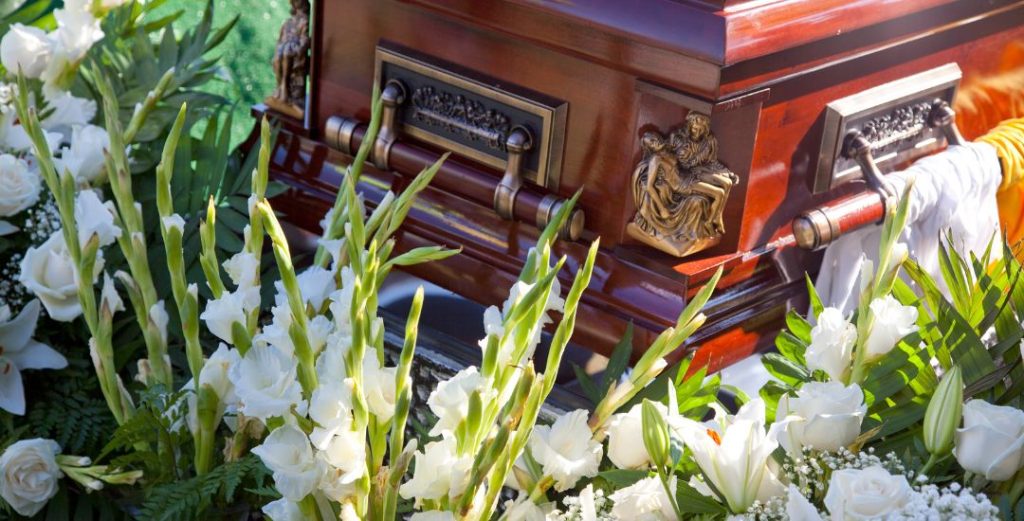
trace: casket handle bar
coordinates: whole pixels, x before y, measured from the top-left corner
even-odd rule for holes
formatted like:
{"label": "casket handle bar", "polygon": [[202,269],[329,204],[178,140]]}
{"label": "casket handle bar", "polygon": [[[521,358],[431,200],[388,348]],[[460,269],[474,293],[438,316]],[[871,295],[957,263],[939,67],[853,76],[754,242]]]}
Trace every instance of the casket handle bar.
{"label": "casket handle bar", "polygon": [[[837,200],[803,213],[793,221],[794,236],[798,245],[803,248],[812,250],[824,247],[841,235],[870,224],[880,222],[886,214],[886,207],[900,196],[885,178],[874,157],[873,150],[887,143],[872,143],[858,128],[847,132],[841,153],[843,157],[854,160],[859,166],[863,178],[873,193],[863,193]],[[945,100],[937,100],[932,104],[926,119],[927,126],[939,130],[949,145],[963,145],[965,141],[955,124],[955,113]]]}
{"label": "casket handle bar", "polygon": [[[494,186],[491,202],[496,213],[504,220],[521,220],[534,223],[540,230],[546,227],[566,199],[550,194],[536,195],[531,192],[517,209],[517,203],[522,197],[524,184],[523,167],[524,154],[534,146],[534,139],[528,128],[518,126],[512,129],[504,143],[508,154],[503,176]],[[423,156],[423,150],[398,141],[397,113],[399,108],[406,98],[406,89],[399,80],[390,80],[381,93],[382,107],[381,125],[370,156],[371,162],[381,170],[412,174],[393,165],[392,156],[395,150],[400,148],[408,156]],[[362,124],[358,119],[333,116],[327,120],[325,127],[325,140],[328,145],[348,155],[354,155],[363,136],[356,131]],[[559,234],[563,239],[577,240],[582,233],[585,216],[582,209],[575,208],[561,229]],[[485,176],[461,165],[447,164],[442,166],[435,184],[445,182],[441,177],[447,172],[452,174],[452,179],[461,178],[471,175],[477,180]],[[458,187],[458,182],[453,180],[452,187]]]}

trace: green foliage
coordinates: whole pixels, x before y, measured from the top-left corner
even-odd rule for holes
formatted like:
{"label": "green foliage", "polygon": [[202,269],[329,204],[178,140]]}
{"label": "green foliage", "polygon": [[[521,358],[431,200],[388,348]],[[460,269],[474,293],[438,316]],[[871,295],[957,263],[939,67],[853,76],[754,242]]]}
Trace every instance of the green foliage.
{"label": "green foliage", "polygon": [[[249,455],[239,460],[222,464],[204,475],[156,486],[151,490],[142,506],[139,518],[154,521],[168,521],[202,519],[209,519],[219,517],[208,511],[214,504],[229,505],[234,504],[240,497],[240,492],[247,491],[247,485],[257,491],[263,490],[270,493],[265,482],[270,474],[256,455]],[[235,518],[245,512],[232,510]]]}
{"label": "green foliage", "polygon": [[586,397],[595,405],[601,401],[613,383],[617,382],[628,367],[630,357],[633,347],[633,325],[630,321],[623,336],[613,349],[611,356],[599,382],[595,382],[578,364],[572,364],[576,376]]}
{"label": "green foliage", "polygon": [[80,351],[69,353],[69,368],[58,372],[41,372],[32,376],[38,377],[31,382],[32,388],[43,390],[30,409],[26,425],[29,429],[32,437],[50,438],[58,442],[66,454],[95,454],[105,443],[115,424],[105,401],[99,397],[99,390],[91,364]]}
{"label": "green foliage", "polygon": [[181,391],[170,393],[159,384],[141,391],[136,413],[114,431],[96,459],[100,462],[109,455],[114,455],[111,464],[122,468],[137,468],[143,470],[148,486],[178,479],[186,473],[190,464],[188,458],[180,459],[191,439],[187,429],[187,397],[192,391]]}
{"label": "green foliage", "polygon": [[[242,142],[252,129],[253,121],[249,112],[251,106],[261,102],[273,91],[275,80],[271,64],[278,36],[278,29],[289,14],[289,2],[282,0],[267,2],[254,2],[250,0],[217,0],[217,8],[213,20],[215,26],[223,25],[236,16],[240,16],[236,25],[218,49],[220,66],[214,80],[202,86],[200,90],[235,101],[232,109],[231,142],[233,147]],[[196,25],[201,20],[205,0],[168,0],[153,10],[157,17],[176,16],[173,25],[179,30]]]}
{"label": "green foliage", "polygon": [[55,21],[51,11],[61,6],[62,0],[0,0],[0,34],[6,34],[10,26],[16,23],[35,26],[47,30],[55,26]]}

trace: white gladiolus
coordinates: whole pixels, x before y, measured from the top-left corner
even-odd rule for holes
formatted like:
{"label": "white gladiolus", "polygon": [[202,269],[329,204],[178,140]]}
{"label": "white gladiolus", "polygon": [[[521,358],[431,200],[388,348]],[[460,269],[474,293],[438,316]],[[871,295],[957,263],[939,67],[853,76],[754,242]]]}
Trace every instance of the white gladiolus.
{"label": "white gladiolus", "polygon": [[805,356],[808,368],[812,370],[821,370],[826,372],[833,381],[843,381],[846,374],[850,369],[854,347],[857,338],[856,327],[847,320],[838,309],[830,307],[822,310],[817,319],[817,324],[811,329],[811,336],[812,340],[806,351]]}
{"label": "white gladiolus", "polygon": [[308,411],[309,417],[317,424],[309,435],[314,447],[320,450],[326,449],[335,435],[344,430],[349,430],[352,420],[352,403],[350,382],[346,380],[321,380],[311,396]]}
{"label": "white gladiolus", "polygon": [[258,286],[257,287],[241,288],[233,292],[226,292],[218,299],[209,300],[200,318],[205,322],[209,331],[225,342],[234,343],[232,330],[233,324],[237,323],[243,326],[247,323],[248,313],[260,305],[260,295]]}
{"label": "white gladiolus", "polygon": [[[315,310],[319,310],[337,288],[332,271],[314,265],[296,276],[299,287],[299,291],[305,305],[311,306]],[[287,305],[287,298],[283,283],[279,280],[274,284],[277,291],[275,305]]]}
{"label": "white gladiolus", "polygon": [[580,478],[595,476],[598,472],[603,450],[601,443],[593,439],[588,424],[588,412],[584,410],[576,410],[559,417],[552,426],[540,425],[535,427],[528,443],[532,455],[543,468],[545,474],[550,475],[555,481],[555,490],[562,492],[573,487]]}
{"label": "white gladiolus", "polygon": [[774,423],[766,432],[765,425],[765,405],[761,399],[754,399],[743,406],[734,417],[717,408],[715,420],[703,424],[687,419],[680,419],[683,439],[704,475],[723,496],[733,514],[745,512],[755,500],[766,500],[781,493],[784,489],[775,477],[768,465],[772,452],[778,447],[778,437],[786,425],[786,421]]}
{"label": "white gladiolus", "polygon": [[16,23],[10,27],[0,42],[0,60],[7,71],[15,75],[20,71],[26,78],[37,79],[41,76],[47,65],[53,52],[54,44],[45,32],[38,28]]}
{"label": "white gladiolus", "polygon": [[111,202],[103,202],[94,190],[82,190],[76,197],[74,208],[74,215],[78,230],[79,243],[84,246],[95,234],[98,238],[100,247],[104,247],[113,243],[121,236],[122,230],[114,224],[115,209]]}
{"label": "white gladiolus", "polygon": [[370,353],[363,360],[363,373],[364,393],[370,412],[380,421],[388,421],[393,417],[396,403],[395,388],[397,368],[382,366],[374,355]]}
{"label": "white gladiolus", "polygon": [[229,371],[241,361],[241,357],[238,351],[229,347],[221,342],[217,349],[205,362],[200,372],[199,379],[199,387],[209,386],[217,396],[222,405],[234,404],[238,401],[234,387],[228,375]]}
{"label": "white gladiolus", "polygon": [[38,172],[31,170],[25,161],[8,154],[2,154],[0,158],[0,217],[11,217],[33,205],[38,201],[43,182]]}
{"label": "white gladiolus", "polygon": [[264,506],[261,511],[273,521],[305,521],[305,516],[303,515],[297,502],[291,501],[285,498],[281,498]]}
{"label": "white gladiolus", "polygon": [[958,462],[965,469],[995,481],[1004,481],[1010,479],[1024,464],[1024,412],[1014,407],[993,405],[982,400],[975,399],[967,402],[963,408],[963,428],[956,431],[954,454]]}
{"label": "white gladiolus", "polygon": [[38,438],[18,441],[7,447],[0,458],[0,495],[19,515],[31,517],[38,513],[58,491],[58,481],[63,475],[56,461],[56,457],[60,452],[60,446],[53,440]]}
{"label": "white gladiolus", "polygon": [[298,502],[315,490],[324,472],[323,463],[314,457],[312,449],[306,436],[302,431],[292,425],[284,425],[271,432],[261,445],[252,449],[252,453],[256,454],[273,473],[275,488],[287,499]]}
{"label": "white gladiolus", "polygon": [[60,174],[66,170],[70,172],[78,183],[91,183],[98,179],[104,168],[104,151],[109,149],[109,136],[104,128],[92,125],[75,126],[72,131],[71,146],[62,148],[60,157],[55,159],[55,166]]}
{"label": "white gladiolus", "polygon": [[[613,504],[611,513],[614,519],[641,521],[675,521],[677,518],[670,498],[659,478],[655,477],[649,477],[638,481],[632,485],[616,491],[609,496]],[[675,495],[676,487],[676,478],[673,474],[669,479],[669,485],[671,492]]]}
{"label": "white gladiolus", "polygon": [[[82,312],[77,292],[77,280],[76,267],[68,251],[61,231],[59,230],[40,246],[29,248],[21,262],[19,279],[26,288],[40,299],[53,320],[69,322],[78,317]],[[103,263],[101,252],[97,252],[94,272],[90,278],[94,283],[102,271]]]}
{"label": "white gladiolus", "polygon": [[243,250],[233,256],[223,263],[223,267],[234,284],[239,288],[247,288],[257,285],[259,281],[258,277],[259,273],[259,262],[253,254],[247,251]]}
{"label": "white gladiolus", "polygon": [[103,283],[101,291],[101,310],[105,307],[112,315],[117,312],[125,310],[123,302],[118,293],[111,277],[104,271],[103,278]]}
{"label": "white gladiolus", "polygon": [[93,44],[101,39],[104,35],[99,20],[94,17],[90,11],[65,7],[67,8],[55,10],[53,14],[58,26],[49,36],[53,42],[52,55],[40,77],[49,89],[58,88],[67,88],[79,64]]}
{"label": "white gladiolus", "polygon": [[876,359],[890,352],[901,339],[917,330],[918,311],[915,307],[902,305],[890,294],[871,302],[870,309],[873,320],[865,345],[866,360]]}
{"label": "white gladiolus", "polygon": [[366,443],[362,431],[353,431],[346,428],[339,431],[329,441],[324,449],[316,455],[325,463],[326,471],[320,482],[319,488],[326,496],[335,501],[342,501],[352,497],[358,493],[358,482],[366,473]]}
{"label": "white gladiolus", "polygon": [[473,461],[473,455],[459,456],[456,451],[456,439],[450,435],[444,435],[440,441],[427,443],[423,451],[415,455],[415,470],[412,478],[400,486],[400,495],[408,499],[427,500],[435,500],[448,496],[454,497],[460,495],[467,485]]}
{"label": "white gladiolus", "polygon": [[911,498],[913,491],[905,476],[891,474],[880,466],[873,466],[862,469],[841,469],[833,472],[824,501],[833,521],[853,521],[879,519],[902,508]]}
{"label": "white gladiolus", "polygon": [[409,519],[411,521],[455,521],[456,519],[453,513],[448,511],[443,511],[431,510],[433,511],[416,512],[411,515]]}
{"label": "white gladiolus", "polygon": [[297,378],[297,363],[295,359],[284,355],[271,346],[254,346],[249,349],[241,360],[230,368],[228,374],[240,403],[240,411],[247,416],[258,418],[265,423],[270,417],[283,417],[289,415],[291,407],[296,406],[298,414],[305,415],[306,404],[302,399],[302,390]]}
{"label": "white gladiolus", "polygon": [[[438,417],[438,421],[430,432],[430,436],[436,436],[444,432],[454,432],[458,426],[467,416],[470,397],[474,391],[484,392],[488,390],[486,380],[479,373],[474,365],[459,372],[451,378],[438,384],[434,391],[429,396],[427,403],[433,413]],[[486,396],[480,396],[485,404],[492,397]]]}
{"label": "white gladiolus", "polygon": [[[70,140],[74,155],[82,155],[87,168],[99,168],[103,166],[103,150],[109,148],[109,137],[104,129],[89,124],[95,116],[97,111],[97,105],[94,100],[87,98],[81,98],[74,96],[67,91],[45,89],[44,94],[48,107],[52,112],[41,122],[41,126],[46,130],[57,132],[62,136],[62,140]],[[87,150],[91,146],[103,146],[97,150]],[[96,166],[97,159],[101,163]],[[78,173],[72,170],[76,177]],[[64,164],[70,168],[71,164]],[[63,169],[58,171],[63,174]],[[80,144],[75,142],[81,140]]]}
{"label": "white gladiolus", "polygon": [[860,428],[867,411],[862,390],[856,383],[846,387],[840,382],[810,382],[802,386],[794,397],[785,394],[779,401],[776,417],[783,418],[791,415],[798,417],[787,423],[786,434],[780,437],[781,444],[792,454],[800,454],[802,447],[810,447],[823,451],[834,451],[853,443],[860,433]]}

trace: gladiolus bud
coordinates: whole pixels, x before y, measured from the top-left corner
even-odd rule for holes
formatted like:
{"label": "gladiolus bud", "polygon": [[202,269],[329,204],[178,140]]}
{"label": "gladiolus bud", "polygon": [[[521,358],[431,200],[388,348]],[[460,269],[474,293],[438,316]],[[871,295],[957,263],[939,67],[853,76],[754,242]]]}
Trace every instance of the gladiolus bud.
{"label": "gladiolus bud", "polygon": [[954,433],[961,420],[963,405],[963,382],[961,370],[958,366],[954,366],[951,370],[946,373],[938,385],[929,403],[924,417],[923,436],[925,446],[930,453],[939,456],[944,455],[952,449],[954,440]]}
{"label": "gladiolus bud", "polygon": [[670,445],[668,427],[664,418],[652,402],[644,399],[642,406],[642,435],[644,444],[653,464],[658,467],[666,465],[669,461]]}

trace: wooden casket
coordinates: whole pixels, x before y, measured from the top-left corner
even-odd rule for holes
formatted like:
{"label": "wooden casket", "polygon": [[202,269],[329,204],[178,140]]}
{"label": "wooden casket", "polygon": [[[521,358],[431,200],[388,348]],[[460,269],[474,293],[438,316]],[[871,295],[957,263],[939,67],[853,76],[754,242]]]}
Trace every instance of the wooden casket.
{"label": "wooden casket", "polygon": [[691,340],[699,359],[719,368],[769,346],[789,307],[806,307],[805,273],[815,276],[823,245],[850,229],[879,221],[883,214],[884,174],[959,138],[950,109],[959,86],[1004,71],[1007,53],[1024,42],[1024,0],[322,0],[312,5],[309,85],[304,110],[276,114],[282,126],[276,145],[272,176],[293,188],[274,202],[293,222],[318,234],[318,221],[334,197],[341,173],[365,135],[374,85],[383,91],[385,119],[360,186],[371,208],[387,190],[399,190],[418,172],[445,152],[453,153],[413,210],[401,234],[399,249],[435,243],[463,249],[450,260],[415,267],[413,274],[488,306],[503,301],[539,231],[559,205],[580,189],[582,196],[558,246],[573,272],[594,238],[601,237],[601,249],[591,286],[583,298],[574,342],[606,354],[633,321],[637,351],[674,320],[687,301],[720,266],[726,273],[706,312],[709,321]]}

